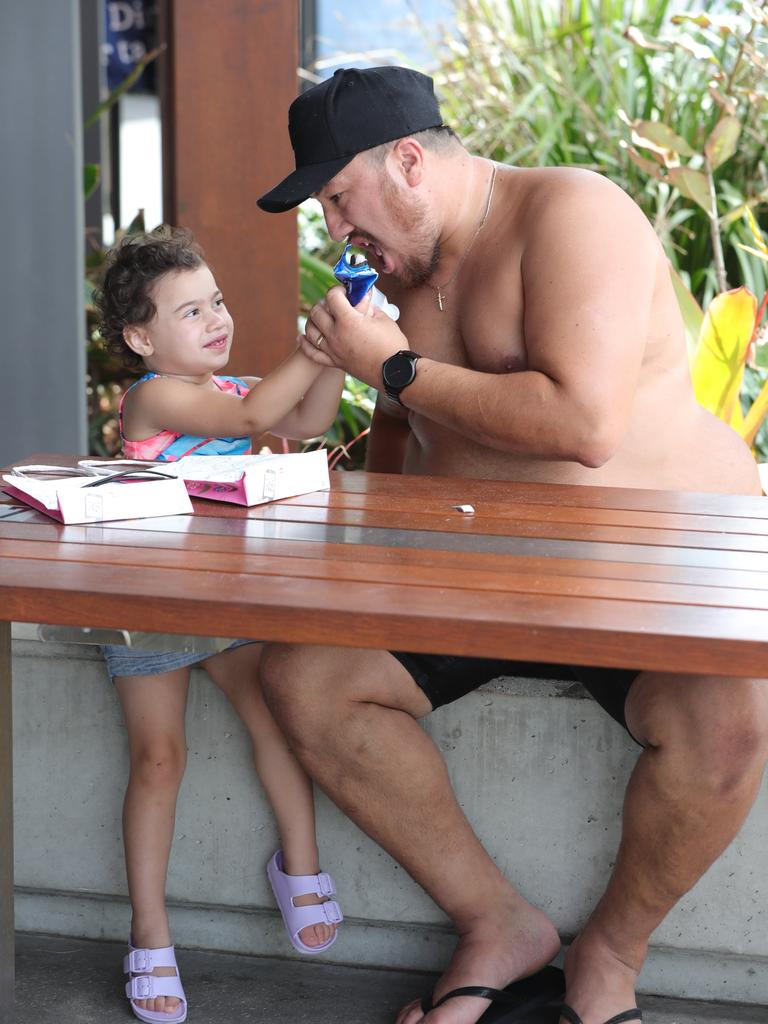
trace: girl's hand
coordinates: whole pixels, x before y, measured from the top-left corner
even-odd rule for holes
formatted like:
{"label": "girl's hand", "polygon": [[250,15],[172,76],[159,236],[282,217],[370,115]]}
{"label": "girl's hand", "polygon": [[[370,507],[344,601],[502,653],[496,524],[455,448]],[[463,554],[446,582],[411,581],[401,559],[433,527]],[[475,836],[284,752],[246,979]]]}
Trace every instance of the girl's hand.
{"label": "girl's hand", "polygon": [[323,350],[322,343],[319,345],[310,341],[306,334],[297,336],[298,346],[303,355],[316,364],[324,368],[335,368],[337,364],[334,363],[328,352]]}
{"label": "girl's hand", "polygon": [[333,287],[324,299],[312,308],[304,333],[300,339],[302,351],[320,365],[342,368],[356,377],[376,388],[381,387],[381,366],[385,359],[399,350],[408,348],[407,340],[394,321],[376,307],[372,306],[368,297],[356,307],[350,306],[343,287]]}
{"label": "girl's hand", "polygon": [[316,364],[325,367],[337,367],[325,344],[326,340],[313,318],[319,314],[321,310],[327,311],[327,305],[324,298],[312,308],[305,324],[305,333],[298,336],[297,340],[302,353]]}

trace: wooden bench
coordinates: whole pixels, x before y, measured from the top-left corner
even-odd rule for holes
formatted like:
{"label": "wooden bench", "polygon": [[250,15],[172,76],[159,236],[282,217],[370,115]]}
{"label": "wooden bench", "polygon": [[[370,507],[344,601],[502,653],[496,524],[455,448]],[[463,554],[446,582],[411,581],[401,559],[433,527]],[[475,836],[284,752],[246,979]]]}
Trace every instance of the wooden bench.
{"label": "wooden bench", "polygon": [[[6,500],[0,507],[0,758],[0,1002],[7,1006],[13,982],[12,825],[10,621],[18,621],[380,648],[396,643],[403,649],[531,660],[760,677],[768,674],[768,507],[763,498],[637,490],[335,472],[331,490],[249,509],[196,501],[196,516],[66,527]],[[455,505],[472,504],[473,515],[457,511]],[[45,454],[27,461],[51,462]]]}

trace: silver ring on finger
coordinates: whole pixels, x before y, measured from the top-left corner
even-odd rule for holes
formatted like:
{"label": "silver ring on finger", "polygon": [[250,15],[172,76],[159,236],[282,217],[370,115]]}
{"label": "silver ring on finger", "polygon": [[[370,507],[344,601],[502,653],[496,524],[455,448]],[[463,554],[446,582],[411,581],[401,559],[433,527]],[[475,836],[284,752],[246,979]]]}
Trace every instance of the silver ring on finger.
{"label": "silver ring on finger", "polygon": [[317,348],[321,347],[325,339],[323,334],[321,333],[320,333],[317,338],[315,343]]}

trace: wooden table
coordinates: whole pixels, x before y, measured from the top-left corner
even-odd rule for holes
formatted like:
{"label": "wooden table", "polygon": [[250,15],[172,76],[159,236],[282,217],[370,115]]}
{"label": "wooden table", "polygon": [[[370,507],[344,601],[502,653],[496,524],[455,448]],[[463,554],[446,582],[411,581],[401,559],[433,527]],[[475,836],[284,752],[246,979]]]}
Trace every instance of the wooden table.
{"label": "wooden table", "polygon": [[[12,827],[10,621],[20,621],[382,648],[756,677],[768,675],[768,502],[766,498],[335,472],[331,491],[247,509],[196,501],[195,516],[64,527],[37,513],[0,504],[0,877],[0,1005],[7,1006],[13,983]],[[463,514],[452,506],[471,503],[475,514]]]}

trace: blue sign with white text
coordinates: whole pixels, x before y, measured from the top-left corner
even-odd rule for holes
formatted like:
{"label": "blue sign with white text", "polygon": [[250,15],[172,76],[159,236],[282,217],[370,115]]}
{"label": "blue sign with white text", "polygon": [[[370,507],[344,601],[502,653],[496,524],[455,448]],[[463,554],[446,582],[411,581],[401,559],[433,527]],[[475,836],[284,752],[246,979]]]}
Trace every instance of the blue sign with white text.
{"label": "blue sign with white text", "polygon": [[[107,75],[108,87],[111,92],[123,81],[136,65],[156,44],[157,0],[105,0],[106,24],[105,52],[107,57]],[[156,92],[154,64],[150,64],[132,87],[132,92]]]}

